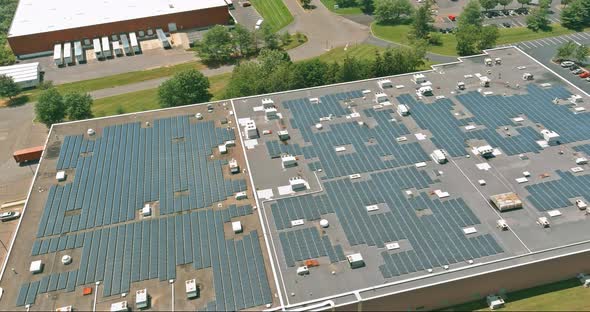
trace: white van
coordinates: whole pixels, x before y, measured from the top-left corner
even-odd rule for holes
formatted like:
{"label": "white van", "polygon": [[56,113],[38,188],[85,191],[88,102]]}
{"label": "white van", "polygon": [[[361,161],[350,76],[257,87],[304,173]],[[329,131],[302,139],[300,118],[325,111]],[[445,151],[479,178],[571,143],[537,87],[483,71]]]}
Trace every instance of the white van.
{"label": "white van", "polygon": [[259,19],[256,23],[255,28],[256,30],[260,29],[263,22],[263,19]]}

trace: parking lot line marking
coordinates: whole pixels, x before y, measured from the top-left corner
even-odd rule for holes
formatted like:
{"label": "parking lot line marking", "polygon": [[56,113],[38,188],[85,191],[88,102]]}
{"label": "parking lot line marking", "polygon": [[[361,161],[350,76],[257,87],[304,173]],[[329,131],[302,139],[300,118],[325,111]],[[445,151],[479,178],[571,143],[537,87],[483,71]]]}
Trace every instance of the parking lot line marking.
{"label": "parking lot line marking", "polygon": [[546,39],[553,43],[560,44],[560,41],[556,38],[548,38]]}
{"label": "parking lot line marking", "polygon": [[530,45],[534,48],[538,47],[537,46],[536,44],[537,42],[535,41],[530,41],[526,43]]}
{"label": "parking lot line marking", "polygon": [[531,43],[522,42],[522,46],[523,45],[528,48],[530,49],[532,47],[528,45]]}

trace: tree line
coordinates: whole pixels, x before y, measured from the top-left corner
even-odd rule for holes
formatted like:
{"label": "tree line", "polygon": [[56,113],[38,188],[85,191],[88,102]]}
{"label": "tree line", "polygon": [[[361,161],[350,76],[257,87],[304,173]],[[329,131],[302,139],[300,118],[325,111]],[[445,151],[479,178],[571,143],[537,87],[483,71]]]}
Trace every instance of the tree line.
{"label": "tree line", "polygon": [[10,28],[11,24],[18,2],[18,0],[0,0],[0,66],[11,65],[17,60],[8,45],[7,40],[7,35]]}

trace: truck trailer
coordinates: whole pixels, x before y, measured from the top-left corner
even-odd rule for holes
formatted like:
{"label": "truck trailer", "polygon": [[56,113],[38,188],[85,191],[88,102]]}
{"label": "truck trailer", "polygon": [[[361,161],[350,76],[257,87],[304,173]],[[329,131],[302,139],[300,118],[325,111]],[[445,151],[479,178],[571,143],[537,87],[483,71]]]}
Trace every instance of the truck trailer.
{"label": "truck trailer", "polygon": [[33,147],[15,151],[13,154],[13,157],[17,163],[21,163],[39,160],[40,159],[44,149],[44,146],[36,146],[38,147]]}

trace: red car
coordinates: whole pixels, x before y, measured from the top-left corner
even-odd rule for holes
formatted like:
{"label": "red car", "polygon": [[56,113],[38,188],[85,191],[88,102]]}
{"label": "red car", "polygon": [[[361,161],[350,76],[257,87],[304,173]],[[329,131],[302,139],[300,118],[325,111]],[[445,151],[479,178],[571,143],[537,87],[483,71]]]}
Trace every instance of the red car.
{"label": "red car", "polygon": [[582,78],[586,78],[590,77],[590,72],[586,71],[582,72],[584,73],[579,74],[579,77]]}
{"label": "red car", "polygon": [[449,20],[454,21],[456,21],[456,16],[454,15],[448,15]]}

